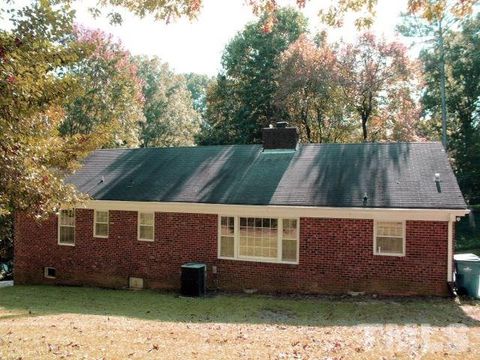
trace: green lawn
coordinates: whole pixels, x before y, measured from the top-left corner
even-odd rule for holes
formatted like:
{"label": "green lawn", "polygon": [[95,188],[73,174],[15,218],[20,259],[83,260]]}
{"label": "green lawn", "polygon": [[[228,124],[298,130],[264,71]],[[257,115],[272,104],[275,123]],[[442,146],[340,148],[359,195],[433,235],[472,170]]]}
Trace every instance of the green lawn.
{"label": "green lawn", "polygon": [[319,326],[335,324],[350,325],[361,323],[390,323],[399,324],[416,322],[442,326],[460,322],[471,325],[477,325],[476,321],[465,315],[458,304],[448,299],[386,299],[382,300],[370,299],[358,299],[351,297],[279,297],[255,295],[214,295],[203,298],[189,298],[181,297],[174,293],[162,293],[148,290],[142,291],[114,290],[78,287],[23,286],[0,288],[0,308],[18,315],[2,315],[6,316],[43,315],[69,313],[79,314],[121,316],[139,319],[178,322],[201,322],[246,323],[277,323],[281,324]]}
{"label": "green lawn", "polygon": [[[277,358],[300,359],[335,355],[339,357],[367,357],[389,354],[404,353],[410,357],[420,354],[433,357],[446,352],[453,357],[470,358],[480,357],[478,346],[480,342],[480,303],[475,301],[456,301],[449,299],[410,298],[406,299],[392,298],[382,299],[341,297],[278,297],[254,295],[212,295],[205,298],[182,298],[175,294],[150,291],[109,290],[92,288],[36,286],[0,287],[0,359],[55,358],[59,356],[78,358],[87,357],[122,358],[130,354],[132,358],[155,358],[161,353],[167,358],[239,358]],[[425,333],[437,347],[426,347]],[[463,341],[462,347],[454,348],[457,341]],[[461,338],[455,339],[457,332]]]}

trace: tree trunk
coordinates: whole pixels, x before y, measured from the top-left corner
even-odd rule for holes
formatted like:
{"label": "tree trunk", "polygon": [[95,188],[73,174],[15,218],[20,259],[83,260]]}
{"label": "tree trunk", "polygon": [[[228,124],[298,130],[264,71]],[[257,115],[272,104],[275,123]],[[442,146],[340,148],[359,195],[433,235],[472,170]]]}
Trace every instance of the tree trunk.
{"label": "tree trunk", "polygon": [[441,19],[438,23],[438,28],[440,59],[439,65],[440,69],[440,88],[441,98],[442,120],[442,143],[445,149],[447,148],[446,122],[447,120],[446,98],[445,83],[446,82],[445,75],[445,60],[444,43],[442,22]]}
{"label": "tree trunk", "polygon": [[365,142],[367,142],[367,135],[368,137],[367,130],[367,126],[368,116],[362,115],[362,122],[363,140]]}

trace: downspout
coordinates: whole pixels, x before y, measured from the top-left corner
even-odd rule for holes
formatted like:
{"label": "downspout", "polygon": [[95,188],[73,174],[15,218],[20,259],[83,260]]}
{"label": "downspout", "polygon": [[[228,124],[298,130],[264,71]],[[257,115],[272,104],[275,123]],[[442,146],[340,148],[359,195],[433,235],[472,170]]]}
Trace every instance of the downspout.
{"label": "downspout", "polygon": [[455,215],[451,215],[449,216],[448,227],[448,249],[447,254],[448,252],[447,263],[447,282],[450,283],[453,281],[453,224],[455,220],[456,222],[456,217]]}

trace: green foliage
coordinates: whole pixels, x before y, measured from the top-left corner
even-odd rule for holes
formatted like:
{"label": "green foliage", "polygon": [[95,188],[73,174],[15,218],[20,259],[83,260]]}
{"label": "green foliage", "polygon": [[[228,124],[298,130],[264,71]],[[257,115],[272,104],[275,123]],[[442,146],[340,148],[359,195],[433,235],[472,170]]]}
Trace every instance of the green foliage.
{"label": "green foliage", "polygon": [[207,107],[207,89],[214,83],[214,78],[206,75],[193,73],[184,74],[185,79],[188,90],[190,91],[193,102],[194,109],[198,112],[203,115],[206,113]]}
{"label": "green foliage", "polygon": [[217,77],[217,81],[208,90],[206,120],[197,139],[199,144],[257,143],[261,141],[261,129],[278,120],[287,120],[299,128],[301,142],[380,141],[390,140],[404,141],[417,139],[416,124],[420,116],[420,109],[417,102],[421,78],[417,64],[408,58],[405,47],[396,42],[387,42],[368,33],[361,35],[355,44],[338,43],[331,46],[326,41],[326,33],[320,34],[312,41],[307,38],[306,32],[307,22],[298,12],[288,8],[279,10],[276,14],[277,21],[267,33],[263,28],[263,19],[254,24],[250,24],[227,45],[222,61],[223,71]]}
{"label": "green foliage", "polygon": [[16,210],[22,210],[37,215],[42,215],[55,209],[61,204],[71,204],[80,200],[74,188],[63,183],[65,173],[75,168],[79,159],[95,146],[94,142],[82,136],[60,137],[57,130],[63,118],[63,109],[80,91],[79,85],[71,71],[90,51],[88,47],[75,41],[72,29],[72,19],[73,15],[68,6],[52,6],[47,2],[39,2],[34,5],[9,12],[13,28],[9,31],[0,30],[0,215]]}
{"label": "green foliage", "polygon": [[289,123],[297,127],[300,135],[300,142],[342,142],[353,141],[357,123],[350,115],[350,111],[340,84],[337,54],[325,41],[319,41],[323,45],[318,46],[302,34],[297,41],[290,45],[288,49],[281,54],[277,80],[279,85],[275,95],[276,102],[279,108],[283,110]]}
{"label": "green foliage", "polygon": [[457,223],[456,230],[456,242],[455,244],[456,250],[464,251],[474,249],[480,249],[480,207],[471,207],[469,215],[461,218],[460,222]]}
{"label": "green foliage", "polygon": [[[480,14],[474,18],[465,20],[460,31],[451,31],[445,38],[446,87],[447,93],[447,98],[449,146],[448,150],[452,157],[458,181],[464,195],[470,203],[476,204],[480,203],[480,146],[480,35],[478,31],[480,24]],[[438,127],[438,120],[440,116],[440,95],[438,85],[440,80],[438,48],[425,49],[421,54],[424,65],[427,86],[422,100],[433,131]]]}
{"label": "green foliage", "polygon": [[143,81],[143,92],[145,100],[144,113],[146,120],[142,125],[140,135],[141,143],[143,147],[158,146],[170,146],[193,145],[195,135],[199,131],[200,121],[200,114],[195,110],[191,95],[184,77],[173,72],[166,63],[162,63],[158,58],[136,57],[135,61],[138,66],[138,74]]}
{"label": "green foliage", "polygon": [[66,107],[66,117],[60,127],[61,134],[71,136],[77,134],[101,136],[100,144],[102,147],[135,146],[139,143],[138,135],[139,123],[144,122],[142,84],[137,75],[137,70],[130,57],[129,53],[124,50],[119,43],[114,42],[111,37],[99,31],[94,31],[83,29],[77,29],[75,35],[78,41],[91,47],[93,51],[89,56],[79,63],[72,69],[72,73],[84,91],[70,103]]}
{"label": "green foliage", "polygon": [[261,128],[281,117],[276,110],[274,102],[274,95],[278,86],[275,79],[278,68],[278,56],[306,30],[307,24],[306,19],[298,12],[290,8],[278,10],[275,14],[276,20],[269,32],[264,30],[263,19],[255,23],[248,24],[227,46],[224,52],[222,60],[223,72],[217,77],[217,82],[209,91],[207,101],[208,105],[207,122],[203,136],[199,139],[199,143],[213,143],[219,140],[223,143],[258,143],[261,139]]}
{"label": "green foliage", "polygon": [[0,262],[11,260],[13,257],[13,249],[14,231],[13,225],[14,219],[12,214],[0,216]]}
{"label": "green foliage", "polygon": [[[117,8],[122,8],[139,17],[143,18],[148,15],[153,16],[155,20],[165,20],[167,23],[180,17],[186,17],[190,19],[194,19],[200,10],[201,6],[201,0],[171,0],[167,1],[163,0],[138,0],[134,1],[128,0],[98,0],[98,5],[89,9],[94,16],[98,16],[102,15],[102,8],[109,8],[107,16],[112,24],[121,24],[123,19]],[[73,0],[62,0],[70,3]]]}
{"label": "green foliage", "polygon": [[339,55],[339,76],[346,100],[362,127],[362,141],[392,140],[412,140],[416,138],[415,129],[415,123],[418,119],[420,114],[415,96],[419,88],[419,73],[415,63],[410,60],[406,52],[406,48],[398,42],[388,42],[383,39],[376,39],[373,34],[365,33],[359,37],[355,43],[343,45]]}

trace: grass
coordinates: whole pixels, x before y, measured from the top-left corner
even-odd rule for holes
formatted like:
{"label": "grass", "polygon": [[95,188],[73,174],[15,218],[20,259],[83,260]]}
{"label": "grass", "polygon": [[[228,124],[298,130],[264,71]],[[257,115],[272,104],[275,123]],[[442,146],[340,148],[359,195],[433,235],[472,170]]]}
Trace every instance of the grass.
{"label": "grass", "polygon": [[476,358],[480,357],[480,303],[474,301],[460,302],[449,299],[396,299],[301,297],[281,297],[221,294],[204,298],[182,298],[175,294],[150,291],[129,291],[86,288],[37,286],[16,286],[0,289],[0,359],[33,359],[65,357],[78,358],[158,358],[161,354],[163,358],[288,358],[294,359],[330,357],[375,357],[381,354],[432,357],[449,355],[453,357]]}

